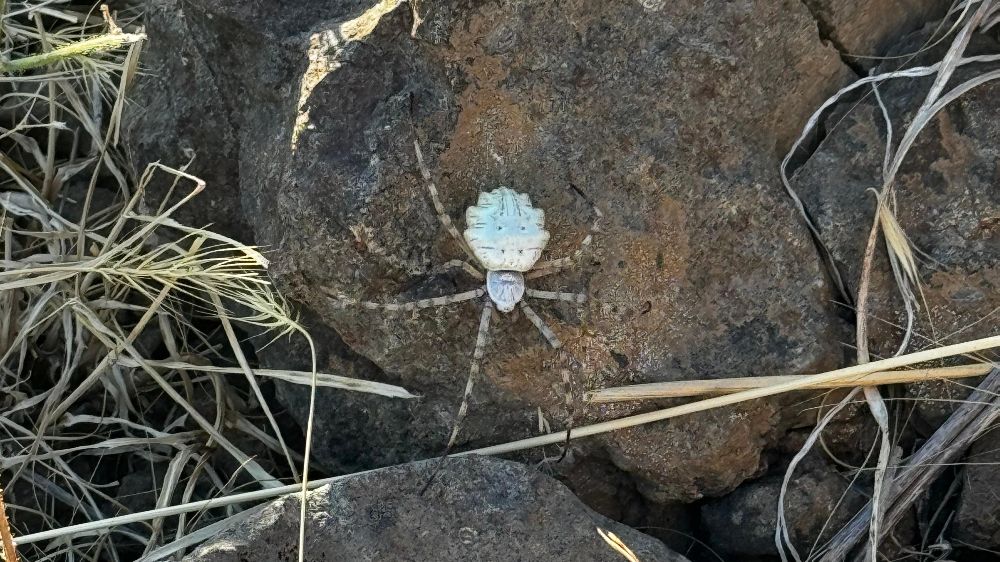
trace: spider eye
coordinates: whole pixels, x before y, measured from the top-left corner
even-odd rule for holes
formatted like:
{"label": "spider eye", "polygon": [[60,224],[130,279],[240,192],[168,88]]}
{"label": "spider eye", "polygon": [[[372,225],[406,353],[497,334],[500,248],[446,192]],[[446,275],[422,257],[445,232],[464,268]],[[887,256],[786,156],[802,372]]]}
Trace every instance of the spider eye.
{"label": "spider eye", "polygon": [[520,229],[521,231],[525,231],[526,229],[526,227],[525,226],[521,226]]}
{"label": "spider eye", "polygon": [[498,226],[497,229],[499,231],[503,230],[503,227],[502,226]]}

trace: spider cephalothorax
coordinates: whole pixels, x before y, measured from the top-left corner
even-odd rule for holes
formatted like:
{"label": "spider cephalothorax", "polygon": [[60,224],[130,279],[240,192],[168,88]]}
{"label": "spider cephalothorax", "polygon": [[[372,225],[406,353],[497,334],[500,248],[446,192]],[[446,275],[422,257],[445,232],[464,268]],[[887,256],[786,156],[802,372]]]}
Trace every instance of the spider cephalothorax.
{"label": "spider cephalothorax", "polygon": [[[479,299],[485,295],[473,357],[462,403],[459,409],[448,445],[449,450],[454,445],[462,422],[468,410],[468,402],[485,348],[493,305],[502,312],[512,312],[519,304],[526,318],[541,332],[553,349],[561,350],[562,342],[525,301],[524,297],[583,303],[587,297],[583,294],[527,289],[524,281],[554,273],[574,263],[589,245],[602,213],[594,207],[596,218],[591,230],[573,256],[539,262],[550,235],[544,226],[544,211],[533,207],[528,196],[507,187],[500,187],[492,191],[480,193],[476,204],[466,210],[467,228],[462,236],[445,211],[429,172],[424,164],[419,146],[415,141],[414,146],[421,173],[426,182],[439,220],[472,260],[485,270],[485,275],[474,264],[461,260],[451,260],[440,268],[460,268],[486,284],[481,288],[460,293],[402,303],[361,302],[338,298],[337,302],[342,305],[360,305],[366,308],[395,311],[420,309]],[[563,379],[566,389],[567,410],[570,406],[571,396],[568,369],[562,369]]]}

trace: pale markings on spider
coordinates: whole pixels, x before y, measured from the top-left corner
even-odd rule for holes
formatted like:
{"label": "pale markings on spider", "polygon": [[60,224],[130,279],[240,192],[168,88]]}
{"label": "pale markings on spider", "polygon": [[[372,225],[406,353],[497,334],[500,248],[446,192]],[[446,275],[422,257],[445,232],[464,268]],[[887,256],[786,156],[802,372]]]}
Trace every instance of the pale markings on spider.
{"label": "pale markings on spider", "polygon": [[[467,229],[461,234],[445,211],[417,141],[414,145],[418,164],[440,223],[470,257],[485,270],[485,275],[469,263],[462,260],[451,260],[431,273],[458,267],[479,280],[485,279],[485,286],[476,290],[407,302],[383,303],[338,299],[340,306],[358,305],[368,309],[383,309],[389,311],[410,311],[470,301],[488,294],[489,298],[484,304],[465,390],[445,453],[455,444],[462,423],[468,412],[468,406],[488,338],[489,322],[494,304],[500,312],[511,312],[520,304],[524,314],[554,349],[559,350],[560,359],[567,357],[562,342],[525,301],[524,297],[570,302],[581,304],[587,299],[584,294],[529,289],[525,287],[525,280],[551,274],[576,263],[590,245],[603,213],[593,206],[595,218],[590,230],[576,251],[569,256],[542,262],[538,261],[551,235],[544,226],[545,212],[532,206],[529,196],[506,187],[479,193],[477,204],[466,209]],[[572,396],[567,369],[561,369],[566,389],[566,408],[571,411]]]}

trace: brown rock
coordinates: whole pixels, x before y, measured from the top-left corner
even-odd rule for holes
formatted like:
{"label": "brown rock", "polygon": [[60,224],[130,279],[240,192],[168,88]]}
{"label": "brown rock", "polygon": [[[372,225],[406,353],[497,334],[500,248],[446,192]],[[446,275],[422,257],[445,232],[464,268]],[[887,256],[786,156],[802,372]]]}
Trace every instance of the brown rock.
{"label": "brown rock", "polygon": [[817,21],[821,35],[830,40],[851,61],[868,68],[873,59],[856,58],[849,55],[868,57],[880,56],[892,42],[944,16],[948,7],[947,3],[930,0],[803,0]]}
{"label": "brown rock", "polygon": [[[428,269],[460,254],[436,223],[410,147],[415,132],[421,138],[448,212],[456,218],[478,191],[507,183],[525,191],[549,214],[552,256],[566,255],[580,241],[591,219],[587,205],[569,189],[574,185],[604,210],[607,219],[581,272],[547,280],[541,287],[587,290],[593,300],[580,317],[566,306],[538,306],[575,355],[585,358],[582,385],[598,386],[640,381],[813,369],[831,365],[837,356],[825,304],[829,298],[810,245],[778,190],[764,188],[773,179],[774,149],[793,135],[790,115],[806,112],[806,101],[833,86],[816,74],[838,81],[845,71],[831,52],[815,45],[805,23],[792,13],[780,32],[769,37],[769,4],[744,14],[726,6],[711,27],[699,24],[703,8],[673,4],[659,12],[633,5],[601,8],[571,2],[559,7],[506,8],[490,5],[461,10],[426,4],[422,32],[412,40],[408,10],[387,12],[364,42],[339,47],[335,58],[341,66],[314,86],[307,102],[311,127],[304,130],[284,173],[297,179],[280,190],[282,201],[257,229],[264,240],[281,241],[274,271],[293,296],[321,312],[351,346],[425,396],[445,439],[467,371],[477,316],[474,305],[455,306],[417,316],[334,310],[317,285],[365,299],[417,298],[472,287],[461,275],[428,278]],[[643,491],[658,499],[694,499],[705,493],[722,493],[758,470],[762,438],[773,422],[766,410],[757,410],[751,426],[732,411],[710,417],[711,429],[692,419],[602,438],[620,467],[642,471]],[[484,366],[487,383],[479,385],[467,434],[475,444],[525,436],[533,424],[530,408],[504,408],[515,400],[545,407],[551,419],[563,419],[561,384],[544,341],[522,317],[498,317]],[[766,58],[795,51],[798,62],[771,75],[760,68]],[[635,406],[619,406],[587,413],[589,419],[624,415]],[[286,231],[293,215],[328,228]],[[767,48],[720,34],[729,26],[742,37],[776,41]],[[785,213],[759,213],[761,208],[786,208]],[[693,447],[689,435],[702,436]]]}

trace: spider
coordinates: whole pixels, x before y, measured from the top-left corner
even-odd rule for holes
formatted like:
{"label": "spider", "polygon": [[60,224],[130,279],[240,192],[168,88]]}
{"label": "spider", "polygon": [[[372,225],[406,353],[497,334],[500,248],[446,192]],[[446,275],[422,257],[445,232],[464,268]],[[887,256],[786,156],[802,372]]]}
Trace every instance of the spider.
{"label": "spider", "polygon": [[[494,307],[504,314],[519,308],[563,360],[567,359],[562,342],[524,299],[528,298],[563,301],[581,304],[586,301],[586,294],[530,289],[524,282],[555,273],[576,263],[591,243],[603,214],[594,206],[595,219],[588,233],[574,253],[564,258],[539,261],[550,236],[544,225],[544,211],[533,207],[528,196],[506,187],[479,193],[477,204],[466,209],[467,229],[461,234],[442,205],[436,186],[426,165],[418,142],[414,140],[414,148],[421,174],[426,183],[438,219],[471,260],[454,259],[432,270],[436,273],[459,267],[485,285],[474,290],[407,302],[380,303],[337,298],[338,305],[390,311],[411,311],[482,299],[482,310],[468,377],[462,400],[446,449],[450,451],[455,444],[468,410],[470,399],[487,343],[489,325]],[[567,411],[571,413],[572,399],[569,372],[564,367],[561,371],[564,386]],[[474,263],[485,269],[485,274]]]}

